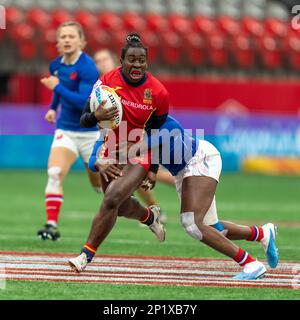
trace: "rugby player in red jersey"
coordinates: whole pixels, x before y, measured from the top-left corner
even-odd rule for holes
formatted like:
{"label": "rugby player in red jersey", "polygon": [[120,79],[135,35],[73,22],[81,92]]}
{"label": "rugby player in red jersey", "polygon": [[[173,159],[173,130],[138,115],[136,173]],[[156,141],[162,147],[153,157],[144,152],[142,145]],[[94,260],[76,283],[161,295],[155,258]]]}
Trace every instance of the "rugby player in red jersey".
{"label": "rugby player in red jersey", "polygon": [[[121,67],[115,69],[101,77],[102,83],[114,89],[120,97],[123,108],[123,113],[121,125],[113,130],[118,144],[125,142],[134,129],[139,129],[148,133],[152,129],[159,129],[167,119],[169,107],[169,94],[163,85],[152,75],[147,70],[147,49],[141,41],[139,35],[132,33],[127,36],[126,44],[121,53]],[[122,205],[130,198],[132,194],[142,183],[146,176],[150,166],[150,159],[146,157],[133,164],[129,161],[122,167],[112,167],[112,175],[108,178],[101,175],[102,187],[105,193],[99,212],[94,218],[87,241],[84,245],[79,256],[69,260],[70,266],[80,273],[92,259],[98,248],[113,228]],[[116,108],[105,109],[100,107],[94,112],[90,112],[89,101],[81,118],[81,127],[93,127],[100,121],[114,119]],[[154,232],[160,241],[164,241],[165,231],[159,220],[159,209],[154,206],[146,209],[144,217],[140,221],[149,226],[150,230]],[[109,147],[105,142],[102,154],[106,156]],[[138,142],[142,136],[138,136],[132,143]],[[122,124],[126,125],[126,133],[122,128]],[[118,178],[112,180],[111,176]],[[108,137],[108,143],[112,140]]]}
{"label": "rugby player in red jersey", "polygon": [[[113,52],[108,49],[100,49],[94,53],[94,59],[95,63],[100,75],[104,75],[104,74],[113,70],[119,66],[119,62],[117,56]],[[159,205],[154,193],[154,190],[148,190],[146,191],[142,188],[138,188],[137,192],[147,206],[155,205]],[[170,173],[166,170],[159,168],[156,177],[157,181],[161,182],[168,185],[175,187],[175,183],[174,179]],[[165,224],[167,220],[167,214],[161,209],[160,221]]]}

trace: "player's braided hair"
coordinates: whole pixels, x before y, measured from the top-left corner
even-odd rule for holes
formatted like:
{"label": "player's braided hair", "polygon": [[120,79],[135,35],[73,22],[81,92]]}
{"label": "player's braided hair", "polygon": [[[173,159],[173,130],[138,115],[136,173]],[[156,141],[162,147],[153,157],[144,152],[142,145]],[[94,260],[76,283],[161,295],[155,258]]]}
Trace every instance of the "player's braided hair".
{"label": "player's braided hair", "polygon": [[145,47],[141,40],[141,37],[136,33],[131,33],[127,35],[126,40],[125,46],[122,49],[121,54],[121,58],[124,59],[127,51],[130,48],[143,48],[146,52],[146,57],[148,53],[148,51],[147,47]]}

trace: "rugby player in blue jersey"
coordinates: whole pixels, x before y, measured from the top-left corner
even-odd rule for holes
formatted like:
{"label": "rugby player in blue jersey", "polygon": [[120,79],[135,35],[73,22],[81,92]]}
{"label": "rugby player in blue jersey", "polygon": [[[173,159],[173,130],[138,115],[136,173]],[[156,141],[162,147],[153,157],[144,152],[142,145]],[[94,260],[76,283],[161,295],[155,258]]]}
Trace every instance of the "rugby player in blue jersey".
{"label": "rugby player in blue jersey", "polygon": [[[151,168],[144,185],[146,189],[154,187],[156,171],[158,167],[158,163],[163,165],[175,177],[176,187],[181,203],[180,221],[186,232],[195,239],[202,242],[221,253],[231,258],[245,269],[234,278],[238,280],[254,280],[264,276],[266,269],[262,263],[253,258],[245,251],[233,243],[231,240],[238,240],[259,241],[265,251],[268,263],[271,268],[276,268],[278,261],[278,252],[275,244],[276,228],[271,222],[261,227],[237,225],[231,222],[219,221],[216,208],[215,193],[221,171],[222,163],[220,154],[216,148],[207,141],[197,139],[188,134],[174,118],[168,116],[167,120],[158,131],[150,136],[149,141],[144,141],[144,145],[140,145],[140,153],[147,152],[150,145],[152,152],[152,161],[158,160]],[[89,168],[107,177],[114,178],[119,174],[118,168],[98,156],[104,140],[101,136],[94,147],[89,163]],[[123,203],[119,210],[119,216],[139,220],[143,218],[147,209],[140,205],[137,200],[132,197]],[[161,232],[159,224],[149,229],[155,233]],[[87,263],[75,266],[78,272],[83,271]],[[79,261],[87,261],[86,258]],[[88,257],[90,262],[92,257]]]}
{"label": "rugby player in blue jersey", "polygon": [[[82,111],[95,83],[98,79],[99,75],[94,62],[92,58],[82,51],[85,45],[85,39],[84,32],[80,24],[76,22],[71,21],[62,24],[57,31],[57,46],[60,56],[50,63],[50,70],[51,76],[41,79],[41,82],[49,89],[53,91],[52,102],[49,110],[45,116],[45,120],[53,124],[57,124],[48,162],[48,180],[45,191],[45,199],[47,219],[44,228],[38,231],[38,236],[42,239],[48,239],[57,240],[60,236],[58,229],[58,219],[63,199],[63,190],[62,183],[72,165],[80,155],[87,165],[95,141],[99,135],[97,127],[85,128],[80,128],[80,119]],[[88,176],[92,185],[97,192],[101,191],[99,175],[94,173],[87,169]],[[61,114],[57,120],[57,111],[59,104],[61,107]]]}

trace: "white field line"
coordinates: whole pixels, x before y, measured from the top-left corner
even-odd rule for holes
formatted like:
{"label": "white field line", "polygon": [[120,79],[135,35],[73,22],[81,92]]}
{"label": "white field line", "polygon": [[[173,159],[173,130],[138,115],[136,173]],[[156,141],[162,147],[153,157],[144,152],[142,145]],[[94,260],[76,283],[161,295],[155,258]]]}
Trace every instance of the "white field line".
{"label": "white field line", "polygon": [[[199,276],[208,276],[212,275],[221,276],[231,276],[235,275],[238,271],[233,271],[229,269],[224,272],[222,268],[220,271],[215,270],[203,270],[200,268],[196,270],[187,269],[183,267],[179,269],[172,268],[172,264],[167,268],[163,268],[155,267],[149,268],[145,266],[134,267],[130,267],[122,266],[121,262],[119,267],[97,266],[89,265],[86,271],[91,272],[104,272],[137,273],[142,273],[150,275],[152,273],[159,274],[173,274],[179,276],[183,274],[193,274]],[[23,269],[30,270],[43,270],[43,272],[52,271],[62,272],[65,271],[70,271],[69,267],[66,264],[62,265],[55,265],[35,264],[29,263],[25,264],[23,263],[13,264],[5,261],[5,266],[8,273],[9,273],[10,269],[14,270]],[[278,273],[274,274],[268,273],[268,277],[277,279],[284,278],[288,279],[291,278],[293,279],[295,275],[291,274],[282,274]]]}
{"label": "white field line", "polygon": [[[216,276],[219,278],[227,278],[231,277],[236,274],[236,272],[212,271],[199,270],[198,272],[191,272],[190,270],[170,271],[163,269],[163,271],[156,271],[151,269],[149,273],[149,269],[142,269],[142,268],[135,270],[132,268],[128,269],[122,268],[117,269],[115,268],[103,268],[93,269],[89,267],[84,273],[89,276],[99,276],[99,274],[104,274],[141,275],[144,277],[146,273],[148,276],[152,276],[152,273],[155,272],[155,276],[163,277],[165,276],[186,277],[201,277]],[[39,268],[28,266],[26,268],[6,266],[6,270],[8,274],[13,273],[22,273],[43,274],[47,273],[49,274],[70,273],[70,269],[66,267],[62,268]],[[273,280],[274,279],[280,281],[292,280],[296,282],[300,282],[300,279],[295,279],[296,274],[289,274],[291,275],[283,274],[271,274],[267,273],[267,279]]]}
{"label": "white field line", "polygon": [[[108,270],[112,272],[106,273],[92,273],[94,274],[87,273],[76,275],[75,279],[88,279],[96,281],[106,278],[113,277],[128,278],[132,279],[136,278],[145,279],[145,274],[147,274],[147,279],[158,280],[162,279],[179,280],[188,280],[200,281],[200,282],[204,280],[209,281],[217,281],[230,282],[234,281],[230,278],[235,274],[227,273],[226,276],[228,277],[220,277],[220,274],[215,273],[211,274],[208,273],[204,274],[187,275],[185,274],[164,274],[166,275],[151,273],[147,273],[147,270],[144,270],[144,274],[136,274],[133,272],[128,272],[124,271],[120,272],[113,270]],[[22,271],[23,276],[30,275],[34,278],[43,276],[44,277],[53,276],[58,278],[62,276],[66,279],[73,276],[70,275],[71,270],[58,271],[57,274],[52,272],[31,270]],[[290,279],[271,279],[267,278],[263,280],[257,280],[256,283],[267,284],[300,284],[300,278],[296,282],[294,278]],[[7,271],[7,275],[15,276],[15,275],[19,276],[18,269],[10,270],[9,268]]]}
{"label": "white field line", "polygon": [[189,285],[196,285],[235,286],[260,287],[269,287],[276,288],[288,287],[292,288],[296,284],[291,282],[286,283],[259,281],[241,281],[231,280],[227,281],[223,279],[222,280],[213,278],[213,279],[186,280],[176,279],[153,279],[145,278],[139,279],[135,277],[122,278],[117,276],[109,277],[99,277],[96,279],[91,279],[91,277],[81,276],[82,277],[74,276],[64,276],[42,275],[38,275],[30,276],[22,274],[16,275],[7,275],[7,280],[21,280],[23,279],[31,281],[48,281],[50,280],[64,282],[71,281],[78,282],[111,283],[129,283],[134,284],[138,283],[147,284],[156,284]]}
{"label": "white field line", "polygon": [[105,256],[96,258],[94,263],[88,266],[86,272],[80,275],[72,273],[67,264],[70,253],[64,259],[63,254],[42,255],[15,253],[17,254],[2,253],[0,252],[0,263],[4,264],[6,269],[6,279],[22,279],[32,281],[66,281],[89,282],[145,284],[196,285],[231,286],[265,287],[276,288],[292,288],[296,289],[300,287],[300,277],[293,270],[300,270],[300,264],[293,262],[284,262],[280,264],[276,271],[267,272],[267,276],[263,280],[249,281],[239,281],[233,280],[230,278],[240,270],[234,263],[229,260],[213,259],[199,259],[179,258],[141,257]]}

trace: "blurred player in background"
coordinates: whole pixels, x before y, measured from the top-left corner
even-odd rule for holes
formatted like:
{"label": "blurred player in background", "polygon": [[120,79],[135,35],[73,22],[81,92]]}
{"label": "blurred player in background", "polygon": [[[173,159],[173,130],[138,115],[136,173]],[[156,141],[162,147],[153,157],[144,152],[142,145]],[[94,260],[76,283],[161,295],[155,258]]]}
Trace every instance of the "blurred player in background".
{"label": "blurred player in background", "polygon": [[100,49],[94,53],[94,60],[97,68],[101,76],[119,66],[119,62],[117,57],[113,52],[108,49]]}
{"label": "blurred player in background", "polygon": [[[94,55],[94,61],[101,76],[108,72],[119,66],[118,59],[114,53],[108,49],[101,49],[96,51]],[[142,188],[139,188],[137,191],[143,200],[146,206],[158,205],[158,201],[156,199],[153,191],[151,190],[146,191]],[[168,185],[175,186],[174,178],[170,175],[168,171],[162,169],[158,171],[157,176],[157,180],[164,183]],[[167,219],[167,216],[161,208],[161,213],[160,218],[161,222],[166,223]]]}
{"label": "blurred player in background", "polygon": [[[139,141],[144,133],[150,134],[151,130],[160,128],[167,119],[169,108],[169,93],[161,83],[151,73],[147,72],[148,51],[141,41],[139,35],[132,33],[127,36],[125,45],[121,52],[121,62],[122,66],[104,74],[100,79],[102,84],[116,89],[121,100],[123,109],[122,121],[120,126],[124,125],[126,130],[125,135],[120,127],[108,131],[106,135],[102,132],[107,142],[103,146],[100,156],[108,160],[109,150],[116,150],[124,142],[128,142],[129,136],[134,130],[140,134],[135,136],[133,143]],[[87,241],[84,245],[79,256],[69,261],[71,267],[77,270],[85,267],[88,261],[91,261],[96,251],[108,235],[116,223],[118,212],[126,209],[128,200],[131,199],[132,193],[138,189],[149,171],[151,154],[148,156],[138,157],[134,156],[135,165],[128,161],[123,165],[118,160],[118,165],[113,169],[112,176],[108,177],[100,173],[104,197],[98,214],[94,217],[92,225]],[[159,220],[160,210],[156,205],[145,209],[140,221],[149,227],[155,234],[159,241],[165,241],[165,231]],[[86,127],[92,127],[103,120],[102,115],[112,110],[99,107],[95,112],[91,112],[89,101],[81,118],[81,126]],[[114,138],[110,144],[110,137]]]}
{"label": "blurred player in background", "polygon": [[[85,46],[85,37],[81,24],[71,21],[62,24],[57,31],[57,48],[60,56],[51,62],[49,69],[52,76],[41,79],[41,82],[49,89],[53,91],[52,102],[49,110],[45,116],[45,120],[52,124],[56,124],[56,129],[48,161],[48,180],[45,191],[45,198],[47,221],[43,229],[38,231],[38,236],[43,240],[47,239],[56,240],[61,236],[58,230],[58,220],[63,200],[63,190],[62,183],[72,165],[80,155],[86,166],[95,141],[99,135],[97,127],[85,128],[80,128],[80,117],[95,82],[98,80],[99,74],[92,58],[82,51]],[[91,184],[97,192],[101,192],[101,186],[99,176],[87,169],[88,176]],[[61,108],[61,114],[57,120],[57,109],[60,104]]]}

